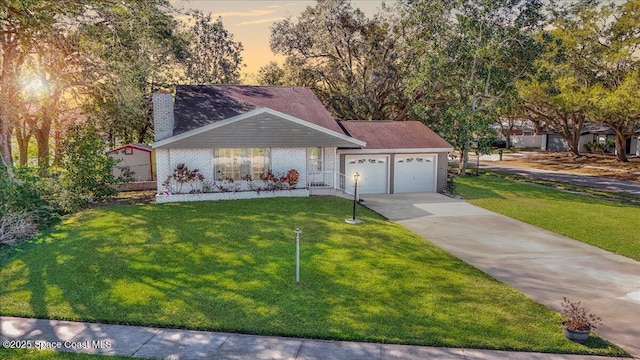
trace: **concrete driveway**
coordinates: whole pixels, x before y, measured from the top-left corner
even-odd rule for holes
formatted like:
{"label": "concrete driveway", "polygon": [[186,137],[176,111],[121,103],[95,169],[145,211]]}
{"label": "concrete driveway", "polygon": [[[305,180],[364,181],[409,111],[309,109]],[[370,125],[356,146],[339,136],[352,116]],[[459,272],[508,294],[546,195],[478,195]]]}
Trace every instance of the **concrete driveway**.
{"label": "concrete driveway", "polygon": [[556,310],[560,310],[560,304],[565,296],[574,301],[581,301],[594,313],[602,318],[604,324],[598,328],[598,333],[603,337],[625,348],[636,357],[640,357],[640,262],[635,261],[469,204],[463,201],[432,193],[414,193],[387,195],[362,195],[363,204],[391,220],[395,221],[457,257],[519,290],[536,301]]}

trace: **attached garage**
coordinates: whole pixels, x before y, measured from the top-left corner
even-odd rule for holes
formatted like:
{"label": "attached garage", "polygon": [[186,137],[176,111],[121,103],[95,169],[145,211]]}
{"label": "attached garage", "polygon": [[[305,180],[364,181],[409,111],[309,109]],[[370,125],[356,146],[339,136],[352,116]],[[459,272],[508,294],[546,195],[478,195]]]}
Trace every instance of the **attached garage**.
{"label": "attached garage", "polygon": [[362,194],[383,194],[389,191],[388,183],[389,165],[388,156],[380,155],[364,155],[349,155],[345,156],[346,179],[348,179],[348,189],[353,188],[354,178],[354,174],[358,173],[360,177],[358,184],[358,191]]}
{"label": "attached garage", "polygon": [[448,162],[447,153],[453,150],[452,146],[422,123],[415,121],[341,121],[340,125],[348,135],[366,142],[366,147],[358,149],[339,148],[338,152],[340,165],[339,172],[345,175],[346,186],[344,190],[353,191],[353,176],[357,171],[361,176],[358,185],[358,193],[365,194],[428,192],[443,191],[446,187]]}
{"label": "attached garage", "polygon": [[436,192],[436,172],[437,156],[432,154],[399,154],[395,156],[394,165],[394,193],[421,192]]}

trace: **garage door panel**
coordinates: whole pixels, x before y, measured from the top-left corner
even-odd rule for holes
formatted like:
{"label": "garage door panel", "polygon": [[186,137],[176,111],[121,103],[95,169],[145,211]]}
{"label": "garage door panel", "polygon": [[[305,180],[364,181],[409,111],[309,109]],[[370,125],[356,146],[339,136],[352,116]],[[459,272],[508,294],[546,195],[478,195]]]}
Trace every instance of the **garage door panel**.
{"label": "garage door panel", "polygon": [[365,155],[361,156],[345,156],[346,165],[345,168],[347,184],[347,189],[352,190],[354,185],[354,181],[353,177],[356,172],[360,174],[360,178],[358,182],[358,192],[362,194],[379,194],[388,192],[388,168],[389,162],[387,156],[378,156],[374,155],[368,156]]}
{"label": "garage door panel", "polygon": [[405,155],[396,155],[394,165],[394,193],[413,192],[431,192],[435,191],[436,167],[436,156],[424,154],[409,154]]}

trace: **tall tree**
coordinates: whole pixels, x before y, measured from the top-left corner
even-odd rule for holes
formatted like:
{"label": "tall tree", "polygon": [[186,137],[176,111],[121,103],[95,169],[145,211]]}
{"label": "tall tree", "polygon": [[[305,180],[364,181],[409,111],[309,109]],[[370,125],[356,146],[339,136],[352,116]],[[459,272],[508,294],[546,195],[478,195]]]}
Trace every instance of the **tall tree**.
{"label": "tall tree", "polygon": [[1,65],[0,78],[0,164],[7,166],[12,164],[11,149],[11,135],[13,127],[17,123],[18,113],[16,109],[20,108],[20,100],[19,76],[20,70],[33,44],[56,35],[62,30],[58,27],[60,19],[72,18],[83,12],[85,0],[71,0],[60,3],[43,0],[24,1],[18,0],[5,0],[0,8],[0,61]]}
{"label": "tall tree", "polygon": [[271,48],[275,53],[285,55],[287,59],[284,66],[287,83],[296,83],[311,87],[321,100],[338,119],[404,119],[408,110],[402,78],[404,69],[402,60],[404,39],[398,21],[389,9],[381,9],[382,12],[373,18],[367,18],[362,11],[353,8],[348,0],[318,0],[316,6],[306,8],[298,17],[297,23],[289,18],[274,24],[271,30]]}
{"label": "tall tree", "polygon": [[525,101],[527,111],[544,122],[546,127],[559,134],[568,142],[571,152],[580,156],[579,140],[584,122],[588,120],[607,124],[616,132],[616,153],[618,161],[626,161],[626,139],[640,131],[640,113],[637,100],[638,86],[638,74],[640,70],[640,24],[637,20],[640,15],[640,0],[631,0],[619,5],[611,4],[603,7],[596,1],[581,2],[565,11],[558,13],[551,29],[540,34],[537,41],[544,47],[543,54],[536,63],[536,75],[520,84],[520,92]]}
{"label": "tall tree", "polygon": [[630,137],[640,134],[640,66],[640,0],[629,0],[620,5],[612,5],[600,8],[594,8],[586,9],[581,17],[592,29],[592,35],[586,40],[592,43],[593,52],[590,61],[595,72],[594,76],[597,80],[596,85],[590,91],[592,105],[588,111],[588,116],[593,120],[605,123],[615,131],[616,137],[615,153],[618,161],[627,162],[626,140]]}
{"label": "tall tree", "polygon": [[152,133],[151,105],[150,101],[151,93],[161,88],[168,88],[177,82],[178,63],[185,60],[187,42],[179,32],[178,23],[173,16],[173,10],[167,0],[138,1],[130,0],[95,9],[94,20],[81,26],[78,33],[83,50],[87,55],[85,65],[85,77],[91,84],[87,87],[89,103],[85,110],[91,113],[100,113],[98,127],[102,133],[107,135],[109,142],[113,147],[117,139],[127,142],[145,142],[150,140]]}
{"label": "tall tree", "polygon": [[195,11],[190,14],[194,23],[188,29],[190,36],[190,57],[185,61],[187,81],[193,84],[238,84],[240,80],[240,70],[243,59],[241,55],[243,48],[242,43],[234,41],[234,36],[224,28],[221,17],[213,21],[210,13],[206,15],[199,11]]}
{"label": "tall tree", "polygon": [[515,81],[523,77],[528,73],[537,54],[537,49],[531,35],[541,23],[541,3],[537,1],[515,0],[483,1],[466,0],[444,1],[407,1],[405,11],[411,27],[411,44],[416,63],[416,69],[408,79],[410,93],[416,113],[460,151],[459,174],[464,175],[466,170],[471,140],[491,132],[491,126],[496,121],[496,110],[502,99],[516,92]]}
{"label": "tall tree", "polygon": [[[52,127],[54,134],[61,135],[61,116],[70,105],[67,101],[70,93],[78,94],[77,88],[83,90],[84,97],[75,99],[73,107],[90,104],[84,111],[100,111],[103,115],[95,118],[111,120],[103,123],[103,129],[108,129],[123,137],[144,139],[151,130],[149,98],[154,81],[172,71],[163,65],[173,61],[172,52],[180,44],[175,30],[178,22],[168,12],[172,9],[168,0],[153,0],[142,2],[134,0],[71,0],[58,3],[44,0],[22,1],[5,1],[0,16],[0,34],[2,70],[0,81],[0,154],[4,164],[11,163],[11,130],[19,126],[18,133],[22,148],[32,133],[38,141],[39,162],[45,169],[49,162],[49,144]],[[51,93],[37,102],[21,95],[20,75],[26,70],[46,79]],[[58,135],[56,144],[61,143]]]}

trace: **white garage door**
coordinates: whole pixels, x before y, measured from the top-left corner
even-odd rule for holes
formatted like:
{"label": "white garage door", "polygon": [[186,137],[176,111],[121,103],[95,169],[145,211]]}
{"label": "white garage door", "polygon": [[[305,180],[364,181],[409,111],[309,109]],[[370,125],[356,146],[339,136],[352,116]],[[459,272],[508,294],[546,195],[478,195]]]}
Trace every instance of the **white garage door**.
{"label": "white garage door", "polygon": [[358,183],[358,192],[361,194],[379,194],[388,192],[388,156],[372,155],[347,155],[345,158],[346,164],[345,168],[347,185],[346,190],[353,192],[354,180],[353,176],[357,172],[361,175]]}
{"label": "white garage door", "polygon": [[419,192],[432,192],[436,191],[435,177],[436,171],[436,156],[423,154],[395,155],[394,174],[394,193]]}

